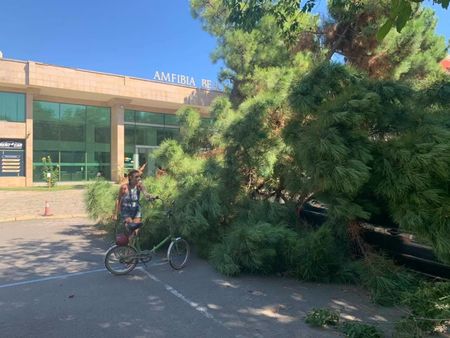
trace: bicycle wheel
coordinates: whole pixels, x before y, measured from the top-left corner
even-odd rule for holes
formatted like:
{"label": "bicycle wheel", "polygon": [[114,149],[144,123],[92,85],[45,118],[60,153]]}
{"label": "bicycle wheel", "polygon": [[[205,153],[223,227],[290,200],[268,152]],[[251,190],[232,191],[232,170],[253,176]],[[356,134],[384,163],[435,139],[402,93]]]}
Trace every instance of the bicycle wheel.
{"label": "bicycle wheel", "polygon": [[169,263],[173,269],[177,270],[181,269],[186,265],[190,252],[190,248],[188,242],[181,238],[176,238],[170,244],[167,252],[167,256]]}
{"label": "bicycle wheel", "polygon": [[129,246],[120,246],[114,245],[106,252],[105,259],[105,266],[112,274],[119,275],[124,275],[132,271],[136,266],[138,262],[137,255],[137,251],[133,248]]}

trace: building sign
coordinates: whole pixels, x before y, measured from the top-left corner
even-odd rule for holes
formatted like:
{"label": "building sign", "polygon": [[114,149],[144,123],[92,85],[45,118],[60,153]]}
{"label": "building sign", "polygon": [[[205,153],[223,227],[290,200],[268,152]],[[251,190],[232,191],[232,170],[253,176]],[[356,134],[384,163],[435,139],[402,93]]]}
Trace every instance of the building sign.
{"label": "building sign", "polygon": [[23,150],[24,148],[24,142],[19,140],[8,140],[0,139],[0,150]]}
{"label": "building sign", "polygon": [[0,139],[0,176],[24,176],[24,171],[25,147],[24,140],[10,140]]}
{"label": "building sign", "polygon": [[201,81],[196,81],[195,78],[188,75],[183,75],[174,73],[158,71],[155,71],[153,78],[153,80],[170,83],[188,86],[193,87],[198,87],[203,89],[212,90],[212,89],[216,90],[220,90],[219,85],[210,80],[204,79],[199,80]]}

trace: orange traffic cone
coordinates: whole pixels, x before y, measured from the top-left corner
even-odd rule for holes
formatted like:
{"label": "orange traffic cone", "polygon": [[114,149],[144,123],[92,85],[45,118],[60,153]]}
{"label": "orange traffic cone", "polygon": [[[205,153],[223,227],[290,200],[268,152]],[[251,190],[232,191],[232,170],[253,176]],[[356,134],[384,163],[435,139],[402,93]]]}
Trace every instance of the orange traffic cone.
{"label": "orange traffic cone", "polygon": [[44,212],[43,216],[52,216],[50,209],[50,206],[48,201],[45,201],[45,205]]}

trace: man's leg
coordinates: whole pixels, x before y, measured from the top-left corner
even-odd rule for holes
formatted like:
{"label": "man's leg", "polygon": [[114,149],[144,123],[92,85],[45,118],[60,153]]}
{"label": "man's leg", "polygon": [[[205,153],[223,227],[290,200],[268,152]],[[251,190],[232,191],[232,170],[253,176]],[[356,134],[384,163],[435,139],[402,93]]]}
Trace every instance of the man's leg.
{"label": "man's leg", "polygon": [[[140,229],[139,228],[135,230],[134,230],[131,236],[130,235],[130,240],[133,237],[138,235]],[[143,220],[139,217],[135,217],[133,220],[133,223],[138,224],[136,223],[141,223],[142,221]]]}

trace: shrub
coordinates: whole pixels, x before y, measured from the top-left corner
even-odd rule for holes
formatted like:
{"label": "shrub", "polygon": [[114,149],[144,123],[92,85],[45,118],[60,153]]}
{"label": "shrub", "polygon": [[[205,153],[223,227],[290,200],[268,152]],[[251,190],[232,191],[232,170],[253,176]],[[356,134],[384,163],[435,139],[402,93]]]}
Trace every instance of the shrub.
{"label": "shrub", "polygon": [[42,177],[45,182],[49,183],[51,187],[54,187],[59,179],[59,166],[54,164],[53,163],[50,156],[48,156],[42,158],[42,165],[43,163],[41,174],[42,172]]}
{"label": "shrub", "polygon": [[355,261],[348,261],[343,264],[335,277],[335,281],[340,283],[349,284],[361,284],[361,277],[364,273],[364,260],[357,260]]}
{"label": "shrub", "polygon": [[382,338],[382,333],[374,327],[374,326],[356,322],[343,322],[341,325],[338,311],[326,308],[321,309],[314,309],[308,313],[305,319],[305,322],[310,325],[317,327],[329,327],[331,326],[336,327],[349,338]]}
{"label": "shrub", "polygon": [[404,268],[395,265],[392,261],[382,256],[375,255],[371,255],[361,262],[362,266],[361,274],[360,278],[363,286],[365,286],[369,291],[374,302],[385,306],[400,304],[404,293],[411,292],[418,286],[418,280],[414,274],[407,272]]}
{"label": "shrub", "polygon": [[210,258],[211,263],[220,271],[226,274],[236,274],[243,271],[262,273],[267,273],[282,272],[287,270],[288,266],[290,250],[298,237],[295,232],[282,225],[274,225],[262,222],[255,224],[246,224],[242,223],[235,225],[233,229],[224,237],[223,241],[215,246],[212,251]]}
{"label": "shrub", "polygon": [[403,321],[399,325],[398,331],[407,331],[418,336],[423,332],[430,333],[438,329],[443,330],[447,330],[450,322],[450,282],[427,282],[418,287],[415,292],[405,294],[403,303],[410,308],[411,314]]}
{"label": "shrub", "polygon": [[339,313],[333,310],[329,309],[314,309],[308,313],[305,320],[307,324],[318,327],[333,326],[337,326],[339,323]]}
{"label": "shrub", "polygon": [[291,264],[294,276],[302,280],[311,281],[319,281],[328,282],[335,280],[341,266],[345,261],[345,247],[338,245],[330,227],[321,227],[320,229],[309,233],[303,238],[296,242],[291,258]]}
{"label": "shrub", "polygon": [[282,204],[265,200],[255,200],[248,198],[243,198],[239,204],[237,218],[243,220],[248,220],[249,223],[253,223],[264,222],[272,224],[277,224],[281,223],[294,226],[296,223],[296,217],[295,205],[294,203]]}
{"label": "shrub", "polygon": [[345,335],[346,337],[351,338],[382,338],[383,336],[381,332],[378,329],[371,325],[355,322],[346,322],[341,325],[341,330]]}
{"label": "shrub", "polygon": [[224,243],[217,243],[213,248],[210,255],[210,263],[221,273],[227,276],[234,276],[239,274],[241,270],[239,266],[235,261],[232,256],[232,250],[228,244]]}
{"label": "shrub", "polygon": [[114,213],[115,201],[118,192],[118,188],[112,185],[111,183],[104,180],[97,180],[88,185],[85,194],[85,198],[86,206],[88,213],[89,217],[93,219],[104,223],[110,221],[113,214]]}

